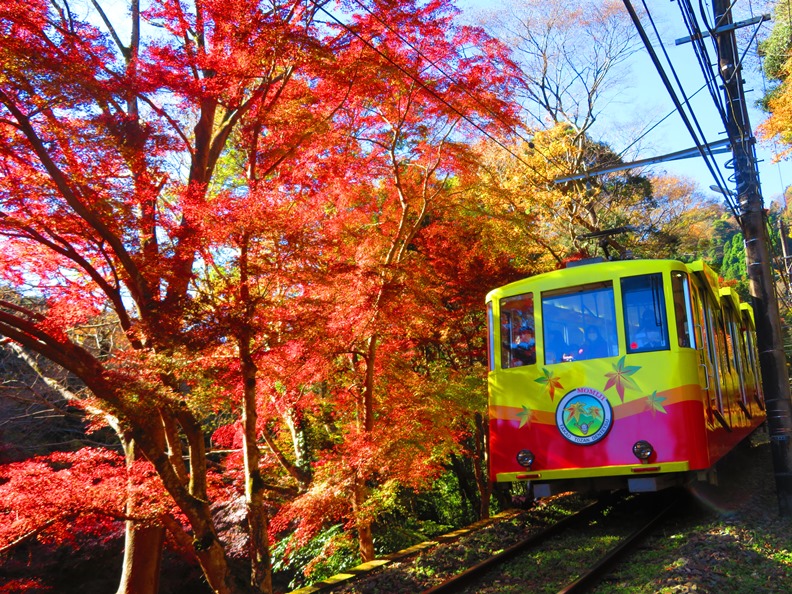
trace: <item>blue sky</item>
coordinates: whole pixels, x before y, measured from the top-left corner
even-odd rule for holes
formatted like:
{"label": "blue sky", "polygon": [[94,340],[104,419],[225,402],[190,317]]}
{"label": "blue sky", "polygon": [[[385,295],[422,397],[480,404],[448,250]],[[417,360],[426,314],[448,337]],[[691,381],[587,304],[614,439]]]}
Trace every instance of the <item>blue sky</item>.
{"label": "blue sky", "polygon": [[[672,102],[646,51],[642,49],[633,56],[625,86],[600,119],[600,126],[593,129],[592,134],[608,143],[618,153],[629,144],[623,131],[638,128],[657,121],[674,111]],[[673,40],[687,36],[677,3],[667,0],[647,2],[660,27],[664,45],[688,95],[692,94],[703,85],[704,78],[698,69],[691,44],[676,46]],[[675,113],[642,140],[640,152],[632,158],[642,159],[690,148],[693,142],[680,117]],[[765,142],[757,145],[760,176],[765,204],[781,199],[784,186],[792,184],[792,162],[772,163],[772,155],[779,148]],[[675,175],[684,175],[696,181],[705,193],[717,196],[707,188],[715,182],[701,157],[653,165],[648,171],[659,174],[665,172]],[[711,142],[724,139],[723,126],[705,89],[693,99],[694,110],[701,123],[707,140]],[[477,10],[497,10],[509,5],[505,0],[458,0],[457,5],[462,9],[466,19],[474,18]],[[749,64],[744,71],[745,87],[751,105],[763,96],[765,84],[759,72]],[[752,107],[750,111],[750,122],[754,129],[766,117],[762,112]],[[738,0],[737,5],[748,11],[749,0]],[[717,159],[722,164],[731,157],[727,153]],[[762,25],[766,33],[772,25],[772,21]],[[640,6],[640,0],[633,0],[636,7]],[[747,16],[743,14],[737,16],[736,21]],[[744,44],[740,44],[740,51],[744,51]]]}
{"label": "blue sky", "polygon": [[[592,130],[592,135],[610,145],[615,152],[620,152],[629,145],[639,129],[646,128],[674,111],[673,105],[646,51],[642,49],[634,55],[630,64],[625,86],[611,103]],[[674,40],[687,35],[675,0],[648,0],[653,16],[657,19],[666,48],[688,94],[695,92],[703,83],[702,73],[697,69],[691,44],[675,46]],[[680,117],[674,113],[642,140],[639,152],[628,157],[634,159],[642,159],[690,148],[693,142]],[[792,161],[786,161],[774,165],[771,157],[779,148],[766,143],[758,143],[757,150],[761,182],[766,205],[781,197],[784,186],[792,184]],[[716,196],[707,189],[715,182],[702,159],[698,157],[651,166],[648,170],[656,174],[667,172],[673,175],[683,175],[696,181],[704,192]],[[704,90],[693,101],[695,111],[703,126],[707,141],[724,139],[723,127],[712,105],[711,100]],[[477,12],[505,9],[511,4],[506,0],[457,0],[457,5],[463,12],[463,19],[476,21]],[[749,101],[754,104],[764,93],[764,81],[754,67],[750,66],[745,70],[746,88]],[[127,9],[127,0],[107,0],[103,4],[123,15]],[[751,124],[754,129],[766,117],[760,110],[752,109],[750,115]],[[737,0],[736,7],[745,10],[759,4],[760,0]],[[721,165],[731,157],[726,153],[718,158]],[[769,31],[772,22],[763,24],[764,31]],[[636,8],[641,4],[640,0],[632,0]],[[708,7],[711,0],[704,0]],[[746,16],[738,15],[737,20]]]}

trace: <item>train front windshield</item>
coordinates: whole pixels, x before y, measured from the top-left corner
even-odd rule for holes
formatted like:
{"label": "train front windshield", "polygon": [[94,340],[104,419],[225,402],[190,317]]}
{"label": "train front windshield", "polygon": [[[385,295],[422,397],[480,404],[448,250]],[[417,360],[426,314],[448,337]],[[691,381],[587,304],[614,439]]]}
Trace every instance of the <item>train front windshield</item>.
{"label": "train front windshield", "polygon": [[542,315],[544,331],[544,355],[546,364],[585,360],[618,355],[618,344],[613,285],[608,281],[542,293]]}

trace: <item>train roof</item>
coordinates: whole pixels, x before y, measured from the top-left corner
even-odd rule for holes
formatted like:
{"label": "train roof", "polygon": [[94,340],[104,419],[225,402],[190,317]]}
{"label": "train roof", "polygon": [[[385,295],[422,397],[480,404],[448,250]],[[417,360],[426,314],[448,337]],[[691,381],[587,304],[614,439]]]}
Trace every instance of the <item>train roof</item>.
{"label": "train roof", "polygon": [[717,277],[704,262],[698,261],[690,265],[677,260],[666,259],[662,260],[646,259],[636,259],[634,260],[606,261],[577,265],[528,277],[490,291],[486,297],[487,301],[497,298],[514,295],[537,289],[542,290],[550,290],[569,286],[582,285],[608,279],[675,270],[704,273],[708,284],[714,279],[716,284],[711,288],[716,296],[719,288],[717,284]]}
{"label": "train roof", "polygon": [[755,328],[755,324],[754,313],[752,305],[747,303],[743,302],[740,304],[740,308],[743,314],[743,318],[750,322],[750,326],[752,329]]}
{"label": "train roof", "polygon": [[720,289],[721,300],[731,304],[735,312],[740,312],[740,307],[741,303],[739,295],[730,287],[724,287]]}

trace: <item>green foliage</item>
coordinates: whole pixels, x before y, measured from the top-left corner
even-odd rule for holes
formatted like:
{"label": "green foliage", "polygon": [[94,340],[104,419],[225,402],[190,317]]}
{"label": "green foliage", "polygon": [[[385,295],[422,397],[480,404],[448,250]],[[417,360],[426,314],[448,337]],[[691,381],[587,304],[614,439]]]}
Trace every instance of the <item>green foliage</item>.
{"label": "green foliage", "polygon": [[[447,471],[434,482],[431,489],[420,493],[406,488],[392,491],[388,502],[378,501],[379,518],[373,526],[375,552],[378,557],[403,549],[472,523],[475,511],[465,504],[457,475],[451,471]],[[290,581],[289,588],[295,588],[324,579],[360,563],[360,557],[354,539],[354,531],[344,530],[343,524],[336,524],[324,529],[304,546],[290,551],[291,536],[284,537],[273,546],[273,571],[287,576]]]}
{"label": "green foliage", "polygon": [[739,236],[739,241],[742,242],[742,237],[738,225],[730,215],[724,214],[721,218],[717,219],[712,222],[712,234],[710,243],[706,248],[699,256],[706,260],[712,267],[716,271],[720,273],[726,249],[732,242],[735,236]]}
{"label": "green foliage", "polygon": [[381,555],[400,550],[469,524],[475,520],[475,513],[462,493],[457,473],[448,470],[437,479],[429,490],[418,492],[406,489],[401,490],[386,514],[382,514],[374,526],[374,543],[377,554]]}
{"label": "green foliage", "polygon": [[728,281],[736,281],[735,288],[743,300],[749,301],[749,289],[743,233],[738,233],[732,237],[731,241],[727,241],[723,248],[723,257],[720,270],[721,276]]}
{"label": "green foliage", "polygon": [[274,544],[272,548],[273,572],[287,575],[291,578],[289,589],[296,589],[332,576],[347,568],[359,564],[360,559],[353,536],[343,530],[343,525],[337,524],[324,529],[306,545],[296,550],[290,550],[290,537],[287,536]]}
{"label": "green foliage", "polygon": [[[448,471],[438,478],[430,491],[419,495],[416,499],[416,505],[417,517],[424,522],[433,522],[438,526],[445,526],[457,528],[468,524],[475,520],[474,513],[465,504],[459,482],[459,478],[454,472]],[[433,536],[437,533],[432,532],[428,525],[423,528],[428,531],[426,536]]]}
{"label": "green foliage", "polygon": [[763,58],[763,68],[767,77],[772,80],[781,80],[785,77],[784,70],[784,65],[789,56],[789,51],[792,46],[792,27],[790,16],[792,12],[792,2],[788,0],[777,0],[774,10],[773,25],[770,35],[760,44],[759,51]]}

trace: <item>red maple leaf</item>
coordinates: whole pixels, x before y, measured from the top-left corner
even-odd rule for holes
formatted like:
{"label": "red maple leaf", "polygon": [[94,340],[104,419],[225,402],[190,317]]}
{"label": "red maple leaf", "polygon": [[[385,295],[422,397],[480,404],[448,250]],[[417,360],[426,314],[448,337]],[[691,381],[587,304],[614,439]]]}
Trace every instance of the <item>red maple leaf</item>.
{"label": "red maple leaf", "polygon": [[624,401],[624,394],[626,388],[638,390],[637,384],[631,376],[641,369],[641,367],[635,366],[625,366],[625,360],[626,356],[622,356],[619,360],[613,367],[614,371],[605,374],[608,379],[603,390],[603,392],[615,386],[618,394],[622,402]]}

